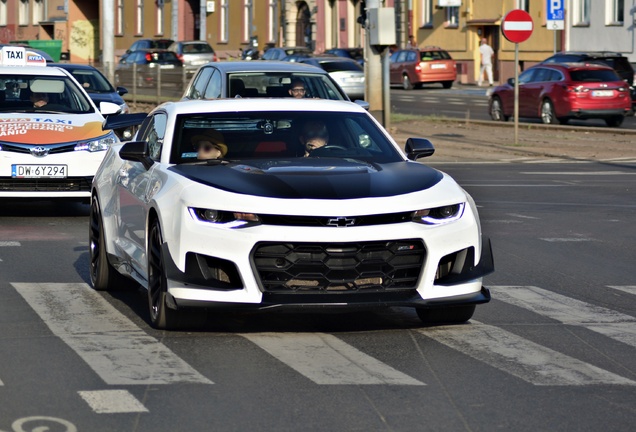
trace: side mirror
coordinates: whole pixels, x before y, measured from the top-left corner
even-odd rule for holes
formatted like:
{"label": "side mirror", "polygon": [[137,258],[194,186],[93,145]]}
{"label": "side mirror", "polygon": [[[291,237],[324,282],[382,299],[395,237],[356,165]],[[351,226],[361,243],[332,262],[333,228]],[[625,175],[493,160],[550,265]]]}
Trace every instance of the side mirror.
{"label": "side mirror", "polygon": [[515,79],[513,78],[509,78],[507,81],[507,82],[510,86],[514,87],[515,83]]}
{"label": "side mirror", "polygon": [[121,107],[117,104],[110,102],[100,102],[99,108],[100,112],[103,116],[106,116],[115,114],[119,114],[121,111]]}
{"label": "side mirror", "polygon": [[126,88],[122,87],[117,87],[116,90],[117,93],[121,96],[128,93],[128,90]]}
{"label": "side mirror", "polygon": [[362,100],[356,100],[353,102],[359,105],[366,110],[369,111],[370,106],[369,102]]}
{"label": "side mirror", "polygon": [[155,162],[150,158],[150,155],[147,141],[132,141],[124,144],[121,148],[119,152],[119,156],[124,160],[133,161],[142,163],[146,170],[150,169]]}
{"label": "side mirror", "polygon": [[423,157],[427,157],[433,155],[435,150],[433,145],[430,140],[423,138],[409,138],[406,143],[405,150],[408,158],[415,161],[419,158]]}

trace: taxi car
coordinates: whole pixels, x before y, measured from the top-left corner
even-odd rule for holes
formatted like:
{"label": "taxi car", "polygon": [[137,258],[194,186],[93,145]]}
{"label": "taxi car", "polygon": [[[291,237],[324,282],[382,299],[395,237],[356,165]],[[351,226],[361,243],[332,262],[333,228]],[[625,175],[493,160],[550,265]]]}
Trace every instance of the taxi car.
{"label": "taxi car", "polygon": [[86,201],[90,196],[90,187],[93,177],[109,146],[119,141],[112,131],[103,131],[102,126],[105,115],[118,113],[121,107],[113,103],[101,102],[99,110],[69,72],[53,66],[47,66],[46,60],[40,55],[22,47],[5,46],[1,48],[0,69],[0,197],[25,198],[76,198]]}
{"label": "taxi car", "polygon": [[[168,102],[155,108],[146,118],[133,141],[111,146],[93,181],[89,223],[90,279],[95,290],[112,290],[140,285],[147,290],[151,326],[170,330],[198,321],[209,308],[356,307],[413,306],[424,323],[458,323],[470,320],[477,304],[490,301],[489,290],[482,285],[482,277],[494,269],[490,242],[482,236],[476,205],[470,195],[446,174],[415,161],[435,151],[429,139],[409,138],[404,153],[388,133],[363,107],[348,101],[293,99],[238,99]],[[200,157],[203,146],[216,147],[215,153]]]}

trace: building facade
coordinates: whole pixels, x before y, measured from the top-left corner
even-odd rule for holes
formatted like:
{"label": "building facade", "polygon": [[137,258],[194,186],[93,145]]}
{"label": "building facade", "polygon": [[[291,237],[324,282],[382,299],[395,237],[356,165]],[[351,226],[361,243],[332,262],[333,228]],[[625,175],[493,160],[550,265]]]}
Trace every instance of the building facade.
{"label": "building facade", "polygon": [[[0,0],[0,43],[23,42],[38,44],[59,44],[62,58],[81,63],[93,63],[100,59],[102,37],[112,37],[116,57],[124,53],[139,38],[163,38],[177,40],[208,40],[221,60],[239,59],[243,49],[256,48],[263,52],[268,46],[306,46],[317,52],[336,47],[363,47],[365,39],[365,29],[358,22],[365,0],[98,0]],[[514,45],[501,35],[501,23],[508,11],[521,8],[529,13],[534,23],[533,35],[520,45],[520,68],[524,69],[561,50],[603,50],[620,52],[636,63],[636,0],[563,0],[566,13],[565,30],[551,30],[546,25],[548,0],[377,0],[377,4],[395,9],[396,46],[404,47],[410,35],[414,35],[419,46],[437,45],[449,51],[458,63],[458,82],[475,83],[479,72],[479,41],[484,36],[495,51],[494,73],[498,82],[514,75]],[[114,29],[100,30],[104,9],[114,14]]]}

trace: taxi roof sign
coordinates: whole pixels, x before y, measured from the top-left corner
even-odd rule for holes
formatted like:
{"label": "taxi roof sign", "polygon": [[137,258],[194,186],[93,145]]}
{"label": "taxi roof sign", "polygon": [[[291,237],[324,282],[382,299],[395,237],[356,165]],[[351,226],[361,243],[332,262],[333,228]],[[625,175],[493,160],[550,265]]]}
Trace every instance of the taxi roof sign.
{"label": "taxi roof sign", "polygon": [[46,66],[46,59],[41,55],[24,47],[16,46],[4,46],[1,51],[0,64],[2,66]]}

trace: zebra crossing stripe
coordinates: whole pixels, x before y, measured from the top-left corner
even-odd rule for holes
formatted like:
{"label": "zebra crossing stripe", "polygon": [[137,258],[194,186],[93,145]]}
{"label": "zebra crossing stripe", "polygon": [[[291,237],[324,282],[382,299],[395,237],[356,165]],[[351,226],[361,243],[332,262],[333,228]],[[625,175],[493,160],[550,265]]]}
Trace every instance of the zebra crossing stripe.
{"label": "zebra crossing stripe", "polygon": [[502,329],[472,320],[470,325],[428,328],[416,330],[421,334],[493,367],[508,373],[534,385],[541,386],[571,386],[601,384],[636,385],[633,381],[540,345]]}
{"label": "zebra crossing stripe", "polygon": [[568,325],[580,326],[636,348],[636,318],[613,310],[591,304],[559,294],[533,286],[495,286],[490,288],[494,298],[532,311],[543,316],[556,320]]}
{"label": "zebra crossing stripe", "polygon": [[374,358],[367,355],[334,336],[322,333],[255,333],[253,334],[243,334],[242,336],[317,384],[332,385],[372,385],[377,384],[400,385],[425,385],[425,384],[396,370]]}
{"label": "zebra crossing stripe", "polygon": [[608,285],[608,287],[617,290],[622,291],[627,293],[636,295],[636,285],[628,286],[620,286]]}
{"label": "zebra crossing stripe", "polygon": [[103,390],[99,391],[80,391],[78,393],[88,404],[95,413],[100,414],[129,413],[148,412],[148,409],[131,394],[127,391],[123,390]]}
{"label": "zebra crossing stripe", "polygon": [[83,283],[13,283],[12,285],[49,327],[52,332],[69,346],[109,385],[134,385],[165,384],[187,382],[192,383],[213,384],[209,380],[200,374],[164,345],[144,332],[105,300],[101,295]]}

